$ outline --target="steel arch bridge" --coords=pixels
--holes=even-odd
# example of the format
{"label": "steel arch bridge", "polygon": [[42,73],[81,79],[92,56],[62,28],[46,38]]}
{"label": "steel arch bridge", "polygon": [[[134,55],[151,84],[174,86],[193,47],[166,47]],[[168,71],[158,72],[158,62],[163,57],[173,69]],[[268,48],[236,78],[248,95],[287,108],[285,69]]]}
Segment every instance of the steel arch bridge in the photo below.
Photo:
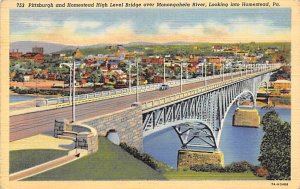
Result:
{"label": "steel arch bridge", "polygon": [[143,119],[144,137],[150,134],[169,127],[173,127],[181,140],[183,148],[187,148],[200,147],[218,149],[224,120],[231,106],[237,101],[241,100],[245,97],[253,103],[253,108],[255,108],[256,95],[259,87],[262,82],[268,81],[270,74],[266,72],[266,74],[233,83],[234,84],[225,85],[216,89],[200,93],[199,95],[177,101],[171,104],[163,105],[149,111],[143,112]]}

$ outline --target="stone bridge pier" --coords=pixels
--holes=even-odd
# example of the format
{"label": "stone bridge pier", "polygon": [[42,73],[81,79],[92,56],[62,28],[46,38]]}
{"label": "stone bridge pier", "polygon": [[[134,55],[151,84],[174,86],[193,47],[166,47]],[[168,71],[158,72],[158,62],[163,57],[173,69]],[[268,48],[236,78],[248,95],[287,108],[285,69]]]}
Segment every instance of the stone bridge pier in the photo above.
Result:
{"label": "stone bridge pier", "polygon": [[258,128],[260,125],[260,116],[258,111],[255,107],[255,109],[241,109],[239,108],[235,110],[235,113],[233,119],[233,126],[244,127],[251,127]]}

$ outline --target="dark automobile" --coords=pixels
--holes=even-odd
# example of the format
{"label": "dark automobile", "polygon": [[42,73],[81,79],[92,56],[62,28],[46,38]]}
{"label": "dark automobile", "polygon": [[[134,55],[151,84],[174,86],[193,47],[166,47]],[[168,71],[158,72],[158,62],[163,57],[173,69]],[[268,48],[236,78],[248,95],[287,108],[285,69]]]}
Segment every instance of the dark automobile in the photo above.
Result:
{"label": "dark automobile", "polygon": [[166,90],[170,88],[169,85],[165,84],[162,84],[159,89],[160,90]]}

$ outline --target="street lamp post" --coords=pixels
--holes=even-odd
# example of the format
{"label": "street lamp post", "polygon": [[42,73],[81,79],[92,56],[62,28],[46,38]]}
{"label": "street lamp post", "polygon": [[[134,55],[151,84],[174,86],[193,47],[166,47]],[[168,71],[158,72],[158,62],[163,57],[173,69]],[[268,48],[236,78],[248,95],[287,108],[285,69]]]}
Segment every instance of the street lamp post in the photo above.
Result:
{"label": "street lamp post", "polygon": [[71,85],[72,79],[72,68],[70,63],[61,63],[60,66],[61,69],[63,65],[67,66],[69,69],[69,103],[71,103],[72,93]]}
{"label": "street lamp post", "polygon": [[[73,64],[67,63],[61,63],[60,66],[61,67],[64,65],[68,67],[69,67],[70,72],[69,83],[69,90],[70,88],[69,95],[69,102],[70,104],[72,98],[72,122],[75,122],[75,61],[74,59]],[[73,90],[71,87],[72,84]]]}
{"label": "street lamp post", "polygon": [[37,78],[35,78],[36,84],[36,90],[35,91],[37,96],[38,96],[37,87]]}
{"label": "street lamp post", "polygon": [[202,69],[201,73],[202,75],[202,79],[204,75],[203,74],[204,70],[203,66],[205,62],[206,61],[204,61],[201,67]]}
{"label": "street lamp post", "polygon": [[215,67],[214,63],[212,63],[213,69],[213,78],[215,74]]}
{"label": "street lamp post", "polygon": [[262,69],[262,65],[259,65],[259,70],[261,73]]}
{"label": "street lamp post", "polygon": [[182,94],[182,66],[183,62],[181,62],[180,67],[181,68],[180,71],[181,69],[180,74],[181,72],[180,77],[180,91]]}
{"label": "street lamp post", "polygon": [[188,79],[188,68],[186,64],[185,71],[186,75],[185,73],[186,77],[185,79]]}
{"label": "street lamp post", "polygon": [[76,118],[75,120],[75,81],[76,83],[75,78],[75,59],[74,57],[73,64],[73,71],[72,69],[73,73],[73,91],[72,106],[72,122],[75,122]]}
{"label": "street lamp post", "polygon": [[267,66],[268,65],[264,64],[265,68],[265,71],[267,71]]}
{"label": "street lamp post", "polygon": [[129,88],[129,92],[131,92],[131,63],[132,62],[128,61],[129,65],[129,82],[128,86]]}
{"label": "street lamp post", "polygon": [[205,84],[206,87],[207,83],[207,65],[205,61],[204,66],[204,68],[205,72],[204,70],[205,74],[204,78]]}
{"label": "street lamp post", "polygon": [[165,57],[163,60],[163,77],[164,77],[163,81],[164,85],[166,81],[165,78]]}
{"label": "street lamp post", "polygon": [[240,75],[242,78],[242,74],[243,66],[242,68],[243,64],[241,64],[240,67]]}
{"label": "street lamp post", "polygon": [[137,77],[136,88],[136,103],[139,103],[138,86],[139,86],[139,74],[138,61],[136,57],[135,59],[136,63],[136,67],[137,71],[136,72],[137,76],[136,79]]}
{"label": "street lamp post", "polygon": [[231,79],[233,79],[233,66],[232,63],[230,68],[232,69],[230,69],[231,73]]}
{"label": "street lamp post", "polygon": [[222,81],[224,81],[224,64],[223,62],[222,67],[223,72],[222,77]]}

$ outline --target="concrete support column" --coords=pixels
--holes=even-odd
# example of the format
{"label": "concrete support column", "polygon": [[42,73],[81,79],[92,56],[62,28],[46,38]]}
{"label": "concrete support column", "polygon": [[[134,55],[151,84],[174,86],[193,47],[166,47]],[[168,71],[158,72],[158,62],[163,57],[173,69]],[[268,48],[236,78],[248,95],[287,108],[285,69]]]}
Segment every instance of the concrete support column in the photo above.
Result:
{"label": "concrete support column", "polygon": [[259,113],[257,109],[242,109],[240,108],[236,110],[233,119],[233,124],[234,126],[247,127],[251,127],[258,128],[260,125],[260,117]]}
{"label": "concrete support column", "polygon": [[221,152],[212,152],[200,151],[184,150],[180,150],[178,151],[177,168],[180,169],[190,169],[191,166],[196,165],[200,165],[211,164],[224,166],[224,154]]}

